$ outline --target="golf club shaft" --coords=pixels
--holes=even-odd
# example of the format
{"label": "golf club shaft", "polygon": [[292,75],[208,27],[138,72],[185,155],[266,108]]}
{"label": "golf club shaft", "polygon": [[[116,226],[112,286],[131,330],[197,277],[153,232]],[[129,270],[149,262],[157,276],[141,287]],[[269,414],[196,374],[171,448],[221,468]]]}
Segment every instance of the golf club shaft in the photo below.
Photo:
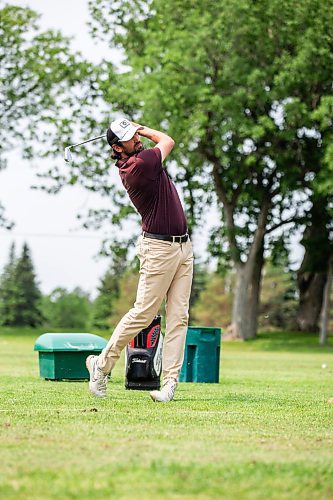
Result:
{"label": "golf club shaft", "polygon": [[83,142],[72,145],[71,145],[67,148],[72,148],[87,143],[103,138],[107,137],[106,136],[104,133],[103,135],[84,141]]}

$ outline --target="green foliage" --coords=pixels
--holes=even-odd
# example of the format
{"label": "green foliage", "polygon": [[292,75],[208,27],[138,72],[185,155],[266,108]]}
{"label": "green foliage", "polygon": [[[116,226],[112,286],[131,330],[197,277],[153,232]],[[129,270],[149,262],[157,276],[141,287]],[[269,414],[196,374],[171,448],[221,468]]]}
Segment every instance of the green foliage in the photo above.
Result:
{"label": "green foliage", "polygon": [[42,323],[43,318],[40,307],[41,295],[36,279],[36,277],[28,246],[24,244],[20,258],[15,258],[14,246],[11,247],[9,261],[5,268],[0,280],[0,323],[3,325],[17,326],[16,325],[36,326]]}
{"label": "green foliage", "polygon": [[[0,127],[0,169],[7,165],[6,153],[14,148],[21,149],[23,157],[34,161],[39,157],[58,158],[58,166],[49,165],[47,176],[53,175],[57,179],[58,187],[45,186],[46,189],[56,190],[68,180],[62,174],[62,161],[60,160],[64,146],[72,140],[78,133],[90,135],[96,125],[93,118],[98,93],[94,84],[95,76],[98,70],[84,60],[80,54],[72,54],[70,47],[70,40],[57,31],[42,31],[39,26],[39,15],[31,9],[3,3],[0,8],[1,24],[0,28],[1,98]],[[0,226],[12,226],[5,218],[1,204],[0,207]],[[86,116],[84,123],[80,123],[84,112]]]}
{"label": "green foliage", "polygon": [[119,297],[119,276],[115,276],[112,269],[109,269],[101,279],[98,288],[98,295],[94,301],[93,306],[92,325],[97,328],[102,329],[107,329],[110,327],[110,323],[109,319],[112,313],[114,301]]}
{"label": "green foliage", "polygon": [[42,306],[42,310],[45,320],[45,326],[52,329],[58,328],[62,329],[66,328],[71,329],[77,329],[80,331],[84,331],[88,329],[90,325],[91,305],[89,297],[84,291],[77,287],[71,292],[70,292],[63,288],[57,288],[51,292],[51,294],[43,297]]}
{"label": "green foliage", "polygon": [[205,288],[208,280],[209,280],[210,274],[208,271],[206,264],[198,263],[195,258],[194,262],[193,277],[191,292],[190,301],[190,321],[191,319],[191,309],[196,303],[201,293]]}
{"label": "green foliage", "polygon": [[301,243],[304,247],[305,251],[301,265],[297,273],[297,279],[299,298],[299,309],[297,317],[297,323],[299,328],[306,331],[318,331],[323,301],[325,286],[328,278],[330,257],[333,255],[333,228],[332,205],[332,197],[333,193],[327,194],[320,189],[316,189],[311,198],[312,205],[304,220],[305,227]]}
{"label": "green foliage", "polygon": [[1,228],[10,229],[14,226],[14,224],[13,222],[8,220],[5,215],[5,208],[0,202],[0,226]]}
{"label": "green foliage", "polygon": [[326,132],[323,138],[323,144],[325,148],[325,153],[323,159],[323,163],[326,167],[321,170],[316,181],[317,190],[323,193],[332,195],[333,187],[333,113],[333,95],[328,96],[324,96],[321,100],[319,105],[313,113],[313,119],[317,121],[320,125],[320,128]]}
{"label": "green foliage", "polygon": [[[266,263],[264,270],[262,282],[261,301],[259,317],[259,324],[260,328],[282,328],[297,329],[296,321],[297,307],[296,279],[295,274],[288,268],[288,261],[280,258],[279,263],[271,260]],[[191,311],[192,323],[204,326],[208,325],[222,327],[225,331],[230,324],[232,312],[233,294],[235,283],[235,275],[231,272],[222,275],[218,272],[207,275],[205,285],[202,289]]]}
{"label": "green foliage", "polygon": [[[42,151],[45,155],[58,156],[64,140],[68,140],[74,129],[73,119],[79,117],[79,106],[84,107],[94,98],[94,90],[91,85],[87,94],[87,85],[92,73],[92,67],[77,54],[72,54],[70,50],[70,40],[64,37],[58,32],[50,30],[42,32],[38,24],[39,15],[31,9],[6,4],[0,9],[1,23],[0,33],[1,51],[0,55],[2,72],[1,76],[2,92],[3,92],[0,135],[0,143],[3,152],[19,145],[23,147],[24,157],[34,158],[38,151],[35,143],[47,143],[47,150]],[[80,85],[81,95],[76,94]]]}
{"label": "green foliage", "polygon": [[113,301],[111,314],[108,320],[110,325],[114,328],[123,316],[132,308],[135,301],[137,287],[139,276],[137,271],[132,269],[128,269],[119,280],[118,284],[119,288],[119,293],[117,298]]}
{"label": "green foliage", "polygon": [[[251,310],[245,302],[250,300],[250,290],[256,290],[256,283],[249,287],[250,280],[259,280],[262,273],[258,249],[275,241],[277,228],[289,232],[296,223],[301,224],[309,205],[309,198],[314,191],[331,187],[332,89],[333,47],[333,1],[303,0],[299,2],[275,0],[256,2],[249,0],[234,0],[227,2],[140,0],[134,2],[135,8],[130,9],[126,0],[111,4],[105,0],[89,2],[93,17],[92,32],[123,50],[126,68],[118,76],[116,86],[112,89],[105,78],[99,86],[106,101],[140,121],[168,131],[176,140],[177,145],[168,159],[168,163],[177,162],[177,181],[184,189],[191,227],[199,223],[206,204],[218,201],[222,217],[209,249],[218,260],[219,272],[224,273],[231,261],[241,276],[248,276],[243,299],[236,302],[239,315],[249,315]],[[246,317],[241,321],[233,318],[235,325],[251,325],[251,332],[238,332],[242,336],[255,336],[255,322]]]}
{"label": "green foliage", "polygon": [[301,242],[305,249],[305,255],[303,261],[301,272],[309,273],[310,272],[327,272],[329,258],[333,251],[333,219],[330,213],[331,205],[330,196],[326,196],[322,193],[313,195],[311,200],[312,204],[311,208],[304,219],[305,229],[303,234],[303,238]]}
{"label": "green foliage", "polygon": [[287,246],[289,242],[288,238],[284,235],[272,241],[270,248],[269,261],[268,268],[273,270],[273,268],[282,270],[285,272],[290,272],[289,252]]}
{"label": "green foliage", "polygon": [[[102,329],[108,329],[112,323],[111,318],[118,307],[118,300],[121,294],[121,282],[126,274],[127,270],[131,269],[131,263],[128,262],[128,246],[124,246],[118,241],[114,241],[107,253],[111,255],[111,264],[105,274],[101,279],[98,288],[98,295],[93,303],[92,326]],[[124,297],[120,299],[123,301]]]}
{"label": "green foliage", "polygon": [[[245,263],[257,234],[263,233],[267,244],[276,229],[287,222],[302,221],[312,192],[328,194],[332,187],[332,88],[333,40],[331,28],[333,21],[333,2],[276,0],[257,2],[246,0],[218,2],[144,0],[109,2],[105,0],[90,2],[93,35],[105,39],[111,46],[123,49],[125,67],[116,71],[112,61],[105,60],[95,69],[78,56],[70,54],[68,41],[55,32],[40,33],[36,14],[28,9],[6,6],[2,9],[3,27],[0,31],[3,43],[5,109],[1,130],[6,132],[6,148],[22,138],[26,157],[33,157],[32,141],[37,138],[48,147],[38,151],[43,155],[58,156],[64,136],[69,143],[76,129],[83,138],[110,121],[110,113],[121,111],[137,120],[167,131],[176,139],[177,145],[168,161],[171,173],[178,167],[174,177],[183,190],[191,230],[198,224],[207,204],[218,202],[223,218],[217,231],[220,247],[214,242],[212,249],[217,257],[220,248],[219,271],[223,272],[231,260],[239,266]],[[111,220],[120,227],[125,217],[134,218],[122,191],[110,184],[109,171],[110,162],[107,152],[93,156],[100,144],[80,151],[76,162],[64,172],[58,165],[45,174],[56,181],[50,190],[55,192],[65,185],[79,183],[92,190],[112,198],[112,209],[100,213],[92,211],[97,226]],[[107,104],[107,111],[96,118],[97,102]]]}
{"label": "green foliage", "polygon": [[[93,324],[96,328],[105,329],[114,328],[123,316],[132,308],[135,301],[139,276],[135,258],[132,263],[124,262],[123,266],[112,263],[110,268],[102,279],[99,288],[99,294],[95,300],[93,306]],[[191,309],[197,302],[203,289],[205,289],[209,274],[204,265],[195,265],[194,275],[190,301]],[[196,321],[192,316],[192,311],[190,308],[190,321]],[[164,316],[162,304],[160,313]]]}
{"label": "green foliage", "polygon": [[177,178],[186,192],[196,196],[186,196],[190,222],[200,218],[202,204],[217,198],[211,193],[212,185],[224,211],[231,209],[234,227],[225,217],[228,232],[225,236],[233,248],[233,260],[245,259],[258,226],[258,218],[264,204],[269,203],[269,211],[265,226],[270,233],[286,219],[292,220],[304,212],[305,197],[297,203],[293,193],[310,185],[307,174],[316,174],[327,166],[324,160],[329,152],[332,129],[329,112],[331,93],[332,41],[333,3],[308,0],[295,3],[277,0],[254,3],[249,0],[207,3],[154,0],[150,2],[136,1],[130,10],[126,0],[111,4],[105,0],[90,1],[93,34],[124,50],[124,62],[128,69],[117,76],[117,85],[110,85],[106,78],[99,84],[105,100],[119,109],[153,126],[166,129],[176,138],[177,146],[169,158],[178,162]]}
{"label": "green foliage", "polygon": [[227,241],[228,231],[226,227],[221,220],[221,225],[212,228],[210,232],[210,236],[207,248],[207,250],[212,257],[216,259],[216,270],[221,276],[225,276],[232,268],[232,264],[231,253],[229,249]]}
{"label": "green foliage", "polygon": [[206,286],[201,292],[191,312],[192,320],[193,324],[200,326],[216,326],[225,329],[231,322],[232,298],[232,289],[233,277],[229,274],[228,278],[223,278],[218,274],[211,274],[207,276],[206,282]]}
{"label": "green foliage", "polygon": [[42,322],[42,316],[40,308],[41,293],[38,286],[34,269],[30,254],[30,251],[27,244],[24,244],[21,256],[16,263],[14,275],[18,292],[16,307],[16,317],[14,325],[25,325],[36,326]]}
{"label": "green foliage", "polygon": [[296,318],[298,306],[296,287],[296,282],[295,273],[291,272],[286,265],[282,265],[280,259],[280,265],[274,260],[266,263],[264,270],[262,283],[261,300],[259,319],[259,328],[265,328],[270,327],[275,328],[297,330]]}
{"label": "green foliage", "polygon": [[9,259],[8,262],[5,266],[0,278],[0,325],[9,324],[9,325],[13,324],[15,316],[14,309],[16,304],[16,300],[17,290],[15,280],[14,278],[15,274],[15,269],[17,261],[15,253],[15,245],[13,242],[10,249]]}

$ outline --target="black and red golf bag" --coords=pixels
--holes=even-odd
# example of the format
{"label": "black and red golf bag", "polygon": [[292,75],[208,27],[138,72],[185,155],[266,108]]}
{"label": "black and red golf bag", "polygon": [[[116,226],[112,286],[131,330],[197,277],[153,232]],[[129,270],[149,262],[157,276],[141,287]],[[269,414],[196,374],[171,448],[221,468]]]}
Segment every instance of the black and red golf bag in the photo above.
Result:
{"label": "black and red golf bag", "polygon": [[160,389],[160,377],[162,369],[162,355],[163,337],[161,331],[161,316],[156,316],[150,325],[139,333],[126,347],[125,387],[128,389],[143,390],[149,390]]}

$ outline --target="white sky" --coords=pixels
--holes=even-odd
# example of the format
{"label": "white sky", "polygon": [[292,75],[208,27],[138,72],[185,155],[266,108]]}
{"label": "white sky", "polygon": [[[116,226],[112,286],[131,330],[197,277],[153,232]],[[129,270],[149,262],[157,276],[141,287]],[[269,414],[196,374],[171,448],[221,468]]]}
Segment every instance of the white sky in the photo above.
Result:
{"label": "white sky", "polygon": [[[15,241],[17,250],[21,251],[22,244],[26,240],[32,252],[32,256],[40,286],[44,293],[50,293],[55,287],[60,286],[71,289],[78,285],[95,297],[97,286],[108,265],[107,259],[103,258],[95,259],[102,241],[108,234],[103,230],[96,232],[80,229],[80,224],[75,217],[79,211],[106,206],[98,195],[91,194],[79,187],[68,187],[56,196],[29,189],[36,181],[35,173],[28,162],[22,160],[16,151],[10,154],[8,168],[0,172],[0,199],[6,210],[6,216],[15,222],[15,227],[10,233],[0,229],[0,272],[7,261],[11,242]],[[52,2],[45,0],[6,1],[14,5],[27,6],[42,14],[40,25],[42,29],[52,28],[60,30],[64,35],[74,37],[72,43],[73,49],[81,51],[85,58],[97,63],[101,57],[110,57],[110,49],[101,43],[97,43],[90,38],[86,24],[89,18],[88,0],[59,0]],[[201,235],[193,240],[198,255],[204,250],[207,237]],[[301,253],[300,249],[295,247],[294,258],[299,259]],[[214,225],[216,218],[215,214],[209,214],[209,220]],[[33,162],[38,168],[38,161]]]}

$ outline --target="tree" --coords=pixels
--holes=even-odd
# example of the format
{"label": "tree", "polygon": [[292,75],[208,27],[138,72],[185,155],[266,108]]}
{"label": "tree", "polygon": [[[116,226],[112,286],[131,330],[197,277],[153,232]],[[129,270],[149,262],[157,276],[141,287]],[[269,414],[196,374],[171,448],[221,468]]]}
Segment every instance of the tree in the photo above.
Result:
{"label": "tree", "polygon": [[41,297],[41,293],[38,286],[34,269],[28,246],[25,242],[20,258],[15,259],[14,248],[12,244],[9,261],[2,276],[0,290],[0,302],[1,324],[11,326],[29,326],[34,327],[42,323],[42,316],[40,308]]}
{"label": "tree", "polygon": [[165,128],[177,139],[178,147],[170,158],[178,163],[184,180],[189,173],[188,183],[192,182],[195,174],[200,182],[201,193],[213,187],[222,215],[220,238],[227,243],[229,255],[237,272],[237,280],[233,310],[233,327],[243,339],[256,335],[258,307],[265,247],[276,230],[304,215],[304,202],[308,200],[311,176],[328,167],[323,163],[328,151],[327,131],[315,115],[322,101],[331,94],[333,3],[307,0],[295,3],[284,0],[254,2],[250,0],[205,3],[191,0],[163,2],[159,0],[148,2],[137,0],[129,11],[126,0],[111,4],[104,0],[97,0],[89,3],[94,19],[94,32],[108,39],[111,46],[121,47],[125,54],[124,64],[130,69],[117,77],[117,86],[111,87],[105,77],[99,86],[107,102],[143,121],[160,128]]}
{"label": "tree", "polygon": [[14,274],[17,291],[17,295],[15,309],[14,325],[25,325],[34,327],[42,323],[43,318],[40,310],[41,294],[37,283],[36,276],[28,245],[24,243],[21,255],[17,261]]}
{"label": "tree", "polygon": [[62,329],[66,328],[73,329],[86,330],[89,324],[91,311],[91,306],[89,296],[82,290],[78,287],[71,292],[59,287],[53,290],[50,295],[43,297],[43,304],[42,308],[46,323],[52,329],[57,328]]}
{"label": "tree", "polygon": [[[23,158],[36,160],[37,157],[60,157],[65,143],[70,142],[76,130],[89,135],[93,125],[86,110],[88,119],[78,124],[84,110],[90,109],[90,117],[92,113],[92,107],[96,105],[97,92],[94,87],[95,72],[92,65],[88,64],[79,54],[72,54],[70,48],[70,40],[53,30],[41,31],[38,24],[39,15],[31,9],[6,4],[0,8],[1,24],[0,29],[1,99],[0,122],[0,169],[6,167],[7,161],[5,153],[15,148],[21,148]],[[4,214],[4,209],[0,203],[0,226],[11,227]],[[60,181],[60,171],[51,167],[48,172],[56,172]]]}
{"label": "tree", "polygon": [[14,312],[16,301],[17,291],[15,279],[16,258],[15,253],[15,244],[13,243],[11,244],[8,262],[5,266],[0,278],[0,324],[3,325],[12,324],[15,316]]}
{"label": "tree", "polygon": [[122,246],[121,243],[115,241],[110,249],[111,257],[111,262],[109,268],[101,279],[98,289],[98,295],[94,301],[93,306],[92,322],[93,326],[103,329],[110,329],[110,319],[113,314],[116,302],[120,295],[120,282],[126,271],[134,265],[128,262],[128,246]]}
{"label": "tree", "polygon": [[93,304],[93,313],[92,322],[93,326],[102,329],[109,329],[110,325],[109,321],[111,316],[114,302],[119,296],[119,281],[120,277],[115,275],[112,269],[109,269],[101,279],[100,284],[97,289],[99,293],[95,300]]}
{"label": "tree", "polygon": [[331,256],[328,269],[327,278],[324,291],[323,304],[321,313],[321,317],[320,334],[319,341],[321,345],[326,345],[327,341],[329,327],[330,313],[330,302],[331,294],[333,279],[333,256]]}
{"label": "tree", "polygon": [[223,277],[216,273],[211,273],[205,287],[202,290],[191,312],[195,324],[197,325],[222,327],[224,332],[225,332],[231,321],[232,305],[232,294],[230,288],[230,284],[231,276]]}
{"label": "tree", "polygon": [[274,327],[289,330],[296,330],[296,325],[297,305],[296,282],[295,273],[291,271],[287,261],[283,262],[277,262],[271,258],[266,260],[263,276],[261,303],[259,321],[260,328]]}
{"label": "tree", "polygon": [[298,273],[299,300],[298,325],[301,330],[318,331],[320,311],[323,307],[323,299],[328,307],[327,293],[329,295],[330,271],[330,262],[333,257],[333,211],[332,207],[333,195],[333,96],[325,96],[321,101],[319,106],[313,113],[314,117],[320,124],[321,130],[326,130],[322,138],[325,153],[322,159],[322,167],[312,183],[311,207],[303,221],[305,227],[302,241],[305,251],[303,260]]}
{"label": "tree", "polygon": [[109,318],[109,324],[113,329],[124,315],[132,308],[135,301],[136,293],[138,282],[138,275],[137,271],[132,269],[128,269],[119,280],[119,293],[117,297],[112,304],[112,310],[111,314]]}
{"label": "tree", "polygon": [[197,262],[195,258],[193,272],[193,278],[190,298],[189,319],[189,323],[196,320],[193,316],[192,311],[198,301],[201,294],[206,287],[207,283],[211,276],[205,264]]}
{"label": "tree", "polygon": [[305,252],[302,263],[298,272],[297,280],[299,292],[299,308],[297,318],[297,323],[300,330],[305,331],[315,332],[319,330],[319,322],[329,267],[330,256],[333,255],[333,243],[330,239],[330,235],[333,227],[333,220],[330,216],[327,197],[321,195],[317,196],[312,196],[312,206],[305,221],[305,229],[302,242]]}

